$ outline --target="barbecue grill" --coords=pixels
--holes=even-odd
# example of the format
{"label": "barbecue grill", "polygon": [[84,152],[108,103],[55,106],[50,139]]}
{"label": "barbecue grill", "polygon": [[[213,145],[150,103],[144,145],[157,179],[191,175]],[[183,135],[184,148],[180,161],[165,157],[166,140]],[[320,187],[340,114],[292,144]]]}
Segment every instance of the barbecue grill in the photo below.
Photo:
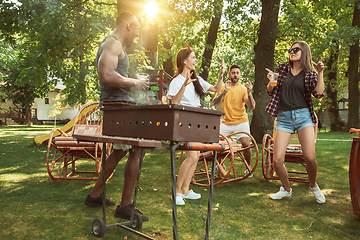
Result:
{"label": "barbecue grill", "polygon": [[158,140],[167,140],[175,142],[192,142],[215,143],[219,142],[219,136],[220,116],[224,114],[220,111],[191,107],[172,104],[168,105],[136,105],[132,102],[126,101],[113,101],[105,101],[103,108],[104,114],[103,135],[112,136],[131,137]]}
{"label": "barbecue grill", "polygon": [[[128,144],[142,149],[138,175],[134,193],[133,206],[135,208],[138,187],[140,176],[142,163],[146,148],[162,150],[170,150],[171,156],[172,202],[173,200],[173,238],[178,240],[177,229],[177,215],[175,199],[176,192],[175,150],[200,150],[187,142],[201,142],[209,144],[199,144],[195,146],[211,151],[214,151],[208,207],[208,213],[206,221],[206,228],[205,239],[208,239],[210,224],[210,219],[215,170],[215,163],[217,156],[217,151],[224,150],[224,145],[218,143],[219,137],[220,116],[224,114],[218,111],[175,105],[138,105],[134,102],[121,100],[105,100],[102,107],[103,113],[103,129],[102,136],[90,136],[75,134],[77,139],[85,141],[103,142],[104,147],[106,142],[113,143]],[[106,225],[106,207],[105,203],[106,195],[105,184],[106,180],[104,176],[103,181],[103,218],[98,218],[94,220],[92,228],[95,236],[101,237],[105,234],[105,229],[110,227],[119,226],[138,235],[148,239],[154,239],[124,225],[130,224],[133,228],[141,228],[142,224],[142,219],[140,215],[133,212],[130,222],[119,223]],[[170,140],[170,145],[161,147],[163,143],[155,140]],[[105,177],[105,170],[106,163],[105,158],[102,159],[103,173]],[[183,146],[180,142],[186,142]],[[143,139],[151,139],[151,141]]]}

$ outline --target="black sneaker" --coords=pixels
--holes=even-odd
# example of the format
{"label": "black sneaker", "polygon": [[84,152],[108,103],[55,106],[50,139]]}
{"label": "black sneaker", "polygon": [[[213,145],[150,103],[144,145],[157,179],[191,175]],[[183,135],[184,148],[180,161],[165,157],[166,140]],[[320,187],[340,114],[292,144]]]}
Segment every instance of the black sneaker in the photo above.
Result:
{"label": "black sneaker", "polygon": [[[130,220],[131,216],[132,207],[133,207],[132,203],[131,203],[127,205],[122,209],[120,209],[120,205],[118,205],[115,212],[114,217],[126,219]],[[139,210],[135,208],[135,213],[139,213],[142,217],[143,222],[148,221],[149,219],[148,217],[142,214]]]}
{"label": "black sneaker", "polygon": [[[95,198],[92,198],[89,193],[89,196],[88,194],[84,203],[86,205],[90,207],[101,207],[103,203],[103,198],[102,193],[99,197]],[[109,206],[114,206],[115,204],[115,202],[108,199],[106,199],[106,205]]]}

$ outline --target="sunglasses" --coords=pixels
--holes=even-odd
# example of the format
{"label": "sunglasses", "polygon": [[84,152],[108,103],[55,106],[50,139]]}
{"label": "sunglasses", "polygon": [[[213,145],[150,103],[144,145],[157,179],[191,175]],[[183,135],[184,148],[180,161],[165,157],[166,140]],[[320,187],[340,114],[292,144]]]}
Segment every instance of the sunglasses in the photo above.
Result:
{"label": "sunglasses", "polygon": [[295,54],[300,50],[302,49],[298,47],[294,47],[296,48],[290,48],[288,49],[288,53],[294,52],[293,53]]}

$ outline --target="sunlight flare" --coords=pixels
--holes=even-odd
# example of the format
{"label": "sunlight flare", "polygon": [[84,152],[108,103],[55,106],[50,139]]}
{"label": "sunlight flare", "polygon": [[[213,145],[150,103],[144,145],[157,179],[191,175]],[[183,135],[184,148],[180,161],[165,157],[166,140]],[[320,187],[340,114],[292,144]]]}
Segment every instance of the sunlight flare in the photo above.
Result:
{"label": "sunlight flare", "polygon": [[147,3],[145,7],[145,11],[148,18],[149,17],[151,18],[155,16],[158,11],[158,5],[153,1],[151,1]]}

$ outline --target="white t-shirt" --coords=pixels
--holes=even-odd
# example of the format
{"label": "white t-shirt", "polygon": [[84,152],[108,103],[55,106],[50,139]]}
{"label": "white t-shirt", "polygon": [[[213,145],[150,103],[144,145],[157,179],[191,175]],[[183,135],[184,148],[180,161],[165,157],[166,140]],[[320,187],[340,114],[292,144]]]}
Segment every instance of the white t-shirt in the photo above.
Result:
{"label": "white t-shirt", "polygon": [[[179,104],[182,105],[193,107],[198,107],[201,105],[200,102],[200,98],[198,94],[196,94],[195,88],[193,83],[189,83],[191,84],[187,85],[182,98]],[[172,80],[170,84],[167,96],[168,99],[170,99],[177,94],[184,83],[186,79],[186,78],[179,74],[179,75]],[[198,81],[199,79],[200,84],[205,92],[209,89],[212,85],[204,80],[202,77],[198,76]]]}

